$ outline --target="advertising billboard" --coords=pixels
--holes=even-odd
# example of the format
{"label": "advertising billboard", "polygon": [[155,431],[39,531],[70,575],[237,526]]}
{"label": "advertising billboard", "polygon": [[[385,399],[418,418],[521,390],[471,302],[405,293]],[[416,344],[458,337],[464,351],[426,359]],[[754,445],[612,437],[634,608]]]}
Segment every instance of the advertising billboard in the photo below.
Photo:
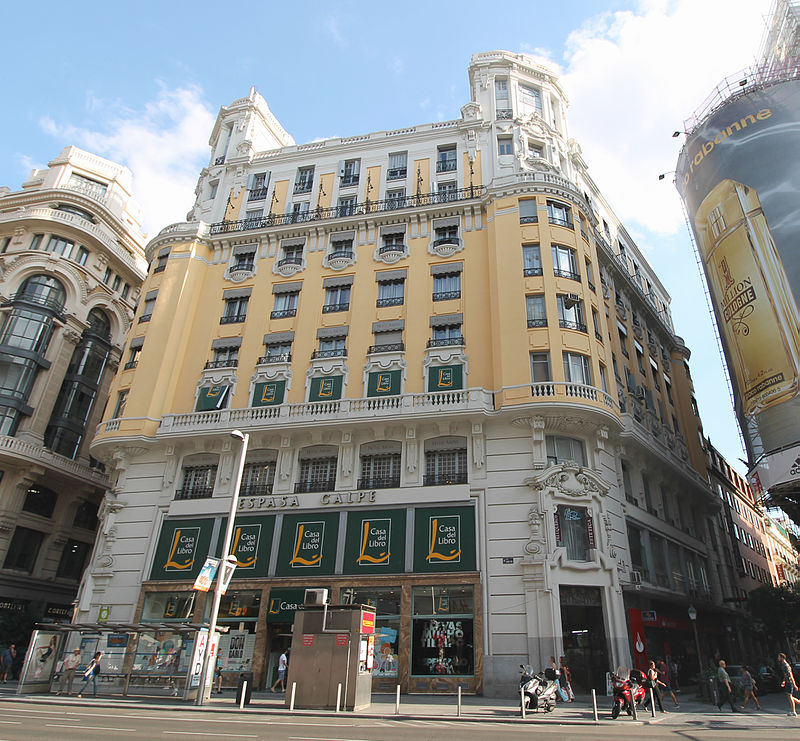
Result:
{"label": "advertising billboard", "polygon": [[755,420],[760,440],[751,442],[751,452],[772,451],[800,440],[800,321],[796,296],[800,298],[800,127],[800,79],[786,79],[738,93],[713,111],[688,137],[677,162],[676,185],[684,201],[697,242],[735,391],[739,416]]}

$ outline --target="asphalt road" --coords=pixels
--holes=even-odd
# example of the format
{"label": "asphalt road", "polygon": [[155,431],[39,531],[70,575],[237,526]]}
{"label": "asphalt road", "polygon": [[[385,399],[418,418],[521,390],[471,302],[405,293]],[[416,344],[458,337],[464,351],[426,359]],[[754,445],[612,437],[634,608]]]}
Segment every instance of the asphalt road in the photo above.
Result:
{"label": "asphalt road", "polygon": [[[710,741],[752,738],[754,733],[744,716],[740,725],[720,727],[712,720],[706,723],[692,723],[677,727],[650,725],[646,727],[625,720],[604,722],[597,726],[547,726],[447,720],[378,719],[346,717],[291,717],[244,714],[240,716],[202,711],[91,707],[90,703],[76,707],[49,706],[33,703],[0,701],[0,741],[88,741],[92,740],[193,741],[224,739],[266,739],[277,741],[438,741],[451,738],[468,741],[517,741],[521,735],[531,735],[538,741],[571,741],[581,739],[666,739],[686,741]],[[800,738],[800,725],[790,722],[779,728],[757,728],[758,741],[767,741]]]}

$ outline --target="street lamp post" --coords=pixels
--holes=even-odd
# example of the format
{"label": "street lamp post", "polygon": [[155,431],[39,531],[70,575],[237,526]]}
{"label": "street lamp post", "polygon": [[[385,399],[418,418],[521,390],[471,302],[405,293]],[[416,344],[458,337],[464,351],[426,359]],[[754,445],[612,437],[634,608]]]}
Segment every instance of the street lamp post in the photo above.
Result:
{"label": "street lamp post", "polygon": [[219,565],[215,582],[213,603],[210,618],[208,648],[205,652],[196,701],[196,705],[203,705],[205,689],[211,650],[211,642],[216,631],[223,584],[224,562],[228,561],[235,567],[237,560],[234,554],[230,553],[234,522],[237,510],[240,491],[249,440],[249,435],[238,430],[233,430],[229,435],[241,441],[241,448],[236,477],[232,494],[229,514],[222,549],[223,557]]}
{"label": "street lamp post", "polygon": [[698,634],[696,623],[697,617],[697,609],[692,605],[690,605],[687,612],[693,628],[699,669],[698,681],[702,683],[703,666],[700,648],[700,644]]}

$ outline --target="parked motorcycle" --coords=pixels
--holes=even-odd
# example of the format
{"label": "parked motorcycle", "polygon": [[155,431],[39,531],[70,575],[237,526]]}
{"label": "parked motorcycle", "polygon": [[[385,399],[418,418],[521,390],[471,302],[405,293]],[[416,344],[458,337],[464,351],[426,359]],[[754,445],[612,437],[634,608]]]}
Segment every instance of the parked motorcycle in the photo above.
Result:
{"label": "parked motorcycle", "polygon": [[625,667],[619,667],[616,673],[612,675],[613,701],[611,716],[615,720],[624,709],[628,715],[636,715],[636,706],[640,705],[646,696],[645,677],[641,671],[634,669],[629,672]]}
{"label": "parked motorcycle", "polygon": [[519,685],[523,693],[525,710],[537,710],[542,709],[546,712],[551,712],[555,707],[556,702],[557,682],[547,678],[543,672],[535,673],[530,665],[519,665],[522,671]]}

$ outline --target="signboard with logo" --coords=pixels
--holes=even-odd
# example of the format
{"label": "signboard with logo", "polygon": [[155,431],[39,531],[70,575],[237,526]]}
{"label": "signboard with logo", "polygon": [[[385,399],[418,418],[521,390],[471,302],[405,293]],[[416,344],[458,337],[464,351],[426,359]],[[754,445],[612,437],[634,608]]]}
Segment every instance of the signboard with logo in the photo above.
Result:
{"label": "signboard with logo", "polygon": [[433,366],[429,368],[428,383],[428,391],[434,392],[436,391],[459,390],[463,387],[463,370],[461,365],[449,365],[447,366]]}
{"label": "signboard with logo", "polygon": [[209,552],[213,520],[209,519],[195,519],[193,520],[167,520],[163,522],[151,572],[150,578],[154,580],[194,580],[202,567]]}
{"label": "signboard with logo", "polygon": [[438,507],[415,509],[414,570],[420,572],[469,571],[476,569],[474,508],[470,507]]}
{"label": "signboard with logo", "polygon": [[255,384],[251,407],[278,405],[284,402],[286,380],[280,380]]}
{"label": "signboard with logo", "polygon": [[388,510],[384,511],[348,512],[343,571],[348,574],[365,573],[398,573],[404,571],[405,553],[406,510]]}
{"label": "signboard with logo", "polygon": [[[268,572],[269,560],[273,539],[275,518],[270,516],[257,518],[235,518],[231,544],[231,552],[238,558],[234,575],[235,579],[266,576]],[[217,542],[216,553],[222,557],[222,549],[227,522],[227,518],[222,518],[219,537]]]}
{"label": "signboard with logo", "polygon": [[305,515],[286,515],[283,520],[276,570],[276,576],[299,576],[319,574],[333,574],[335,566],[339,513],[318,513]]}
{"label": "signboard with logo", "polygon": [[224,408],[228,394],[229,389],[228,385],[219,384],[208,387],[200,388],[198,395],[195,411],[210,411]]}
{"label": "signboard with logo", "polygon": [[266,619],[268,623],[293,623],[295,611],[301,608],[304,603],[305,592],[305,588],[272,588],[270,592]]}
{"label": "signboard with logo", "polygon": [[320,401],[329,401],[341,399],[342,394],[343,376],[327,376],[323,377],[312,378],[310,383],[309,398],[309,402]]}
{"label": "signboard with logo", "polygon": [[370,373],[368,377],[367,390],[367,396],[370,397],[394,395],[400,394],[401,386],[401,374],[400,370],[393,370]]}

